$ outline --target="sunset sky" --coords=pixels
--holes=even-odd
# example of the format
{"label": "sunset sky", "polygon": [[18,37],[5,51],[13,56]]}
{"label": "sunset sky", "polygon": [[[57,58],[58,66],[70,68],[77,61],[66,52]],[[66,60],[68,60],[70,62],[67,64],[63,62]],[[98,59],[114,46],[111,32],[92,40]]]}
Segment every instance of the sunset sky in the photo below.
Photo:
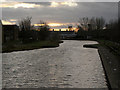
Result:
{"label": "sunset sky", "polygon": [[[32,24],[36,26],[40,22],[38,21],[42,20],[48,23],[49,26],[51,26],[51,28],[59,29],[60,28],[64,28],[64,29],[68,27],[68,25],[72,25],[75,28],[78,23],[79,19],[79,18],[86,17],[90,17],[88,18],[95,17],[99,17],[103,16],[106,20],[107,21],[109,21],[111,19],[117,19],[118,17],[118,3],[116,2],[64,2],[66,1],[60,2],[54,2],[56,1],[48,2],[17,2],[20,0],[12,0],[12,2],[2,2],[4,3],[0,4],[0,8],[2,8],[2,23],[5,24],[18,24],[18,21],[25,17],[30,16],[32,17]],[[97,1],[99,0],[96,0]]]}

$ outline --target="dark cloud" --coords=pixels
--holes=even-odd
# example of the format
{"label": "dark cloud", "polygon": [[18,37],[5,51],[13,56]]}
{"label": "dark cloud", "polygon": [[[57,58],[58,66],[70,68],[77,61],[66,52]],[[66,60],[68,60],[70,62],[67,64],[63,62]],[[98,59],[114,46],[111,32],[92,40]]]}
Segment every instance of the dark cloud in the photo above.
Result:
{"label": "dark cloud", "polygon": [[89,3],[85,2],[87,3],[76,3],[79,5],[75,7],[64,6],[52,7],[50,7],[51,3],[49,2],[40,2],[38,3],[34,3],[40,5],[44,6],[43,7],[39,7],[26,9],[27,8],[3,8],[2,11],[2,19],[6,20],[9,19],[16,19],[18,20],[27,16],[32,16],[33,20],[32,18],[33,23],[37,23],[40,21],[38,20],[43,20],[47,22],[69,23],[77,23],[79,18],[86,17],[99,17],[103,16],[108,22],[111,19],[117,19],[118,15],[118,3],[114,2],[95,3],[93,2]]}

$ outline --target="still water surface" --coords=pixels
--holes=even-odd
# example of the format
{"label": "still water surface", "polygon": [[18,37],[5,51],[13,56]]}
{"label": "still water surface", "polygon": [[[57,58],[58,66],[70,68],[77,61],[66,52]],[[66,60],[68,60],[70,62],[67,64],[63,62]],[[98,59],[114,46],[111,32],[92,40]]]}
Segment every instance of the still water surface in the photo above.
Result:
{"label": "still water surface", "polygon": [[4,53],[3,56],[3,87],[10,88],[31,88],[46,87],[50,87],[69,88],[107,88],[105,77],[103,69],[99,55],[97,49],[85,48],[83,48],[83,45],[86,44],[95,44],[98,42],[92,41],[81,41],[65,40],[64,43],[60,44],[60,46],[56,48],[48,48],[40,49],[25,51],[21,51],[9,53]]}

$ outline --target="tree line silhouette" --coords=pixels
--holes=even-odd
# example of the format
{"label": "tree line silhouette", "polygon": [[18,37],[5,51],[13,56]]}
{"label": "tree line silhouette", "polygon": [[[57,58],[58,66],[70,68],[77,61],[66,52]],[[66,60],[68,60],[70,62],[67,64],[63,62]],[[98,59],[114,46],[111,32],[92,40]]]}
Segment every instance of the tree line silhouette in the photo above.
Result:
{"label": "tree line silhouette", "polygon": [[83,17],[85,18],[80,18],[78,22],[81,24],[79,26],[78,24],[78,29],[79,29],[77,33],[77,38],[80,39],[92,39],[90,38],[95,39],[103,39],[113,41],[120,43],[120,32],[119,27],[120,19],[118,20],[110,20],[109,23],[106,23],[105,19],[102,17],[98,18],[100,17],[93,17],[89,19],[88,17]]}
{"label": "tree line silhouette", "polygon": [[[91,18],[85,17],[81,18],[79,18],[79,25],[77,26],[78,30],[79,31],[75,33],[78,35],[74,38],[77,39],[101,39],[113,41],[120,43],[120,31],[118,26],[119,26],[120,19],[118,20],[110,20],[109,23],[106,23],[105,19],[102,17],[93,17]],[[19,35],[20,40],[24,43],[37,41],[52,40],[58,40],[60,39],[58,33],[53,33],[53,35],[51,35],[50,31],[49,33],[50,28],[47,24],[46,22],[39,20],[41,21],[37,24],[41,24],[42,25],[38,27],[38,30],[35,30],[34,26],[31,25],[31,21],[32,17],[27,17],[19,21],[19,26],[20,30]],[[68,26],[69,29],[72,29],[72,26]]]}
{"label": "tree line silhouette", "polygon": [[54,35],[51,36],[50,31],[49,32],[50,28],[47,24],[46,22],[40,20],[38,24],[40,24],[40,26],[38,26],[37,31],[34,27],[34,26],[31,25],[31,21],[32,17],[27,17],[19,21],[19,29],[20,27],[19,36],[20,40],[24,43],[35,42],[35,41],[39,41],[52,40],[50,41],[58,40],[59,42],[59,40],[58,36],[55,32]]}

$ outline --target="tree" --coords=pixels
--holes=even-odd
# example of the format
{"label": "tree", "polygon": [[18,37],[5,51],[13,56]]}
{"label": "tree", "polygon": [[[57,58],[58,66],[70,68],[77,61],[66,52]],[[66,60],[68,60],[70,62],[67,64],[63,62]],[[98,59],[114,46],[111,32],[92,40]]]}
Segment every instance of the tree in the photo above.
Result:
{"label": "tree", "polygon": [[23,31],[23,30],[26,31],[31,30],[31,21],[32,17],[27,17],[23,19],[18,22],[19,24],[20,30]]}
{"label": "tree", "polygon": [[120,41],[120,36],[119,23],[120,23],[119,20],[110,20],[108,25],[107,26],[107,27],[110,31],[110,39],[118,42]]}
{"label": "tree", "polygon": [[105,20],[102,16],[101,18],[96,18],[96,24],[97,30],[102,29],[103,29],[103,28],[105,24]]}
{"label": "tree", "polygon": [[23,19],[18,22],[19,24],[20,31],[19,36],[23,43],[28,43],[32,41],[33,40],[32,35],[33,37],[33,34],[31,30],[32,29],[31,22],[32,17],[27,17]]}
{"label": "tree", "polygon": [[83,17],[85,18],[79,18],[79,21],[78,21],[83,29],[86,30],[87,30],[89,21],[88,17]]}
{"label": "tree", "polygon": [[103,28],[105,24],[105,19],[102,17],[99,18],[99,17],[94,18],[93,16],[90,20],[88,17],[83,17],[85,18],[79,18],[79,21],[77,22],[79,22],[81,27],[85,30],[88,30],[86,29],[91,28],[91,30],[93,30],[98,29],[96,30],[100,29],[104,29]]}
{"label": "tree", "polygon": [[46,40],[49,36],[49,29],[50,29],[46,22],[39,20],[41,21],[37,24],[41,25],[39,27],[39,40]]}
{"label": "tree", "polygon": [[94,30],[96,29],[96,22],[94,17],[92,17],[89,22],[90,26],[91,24],[91,29]]}

